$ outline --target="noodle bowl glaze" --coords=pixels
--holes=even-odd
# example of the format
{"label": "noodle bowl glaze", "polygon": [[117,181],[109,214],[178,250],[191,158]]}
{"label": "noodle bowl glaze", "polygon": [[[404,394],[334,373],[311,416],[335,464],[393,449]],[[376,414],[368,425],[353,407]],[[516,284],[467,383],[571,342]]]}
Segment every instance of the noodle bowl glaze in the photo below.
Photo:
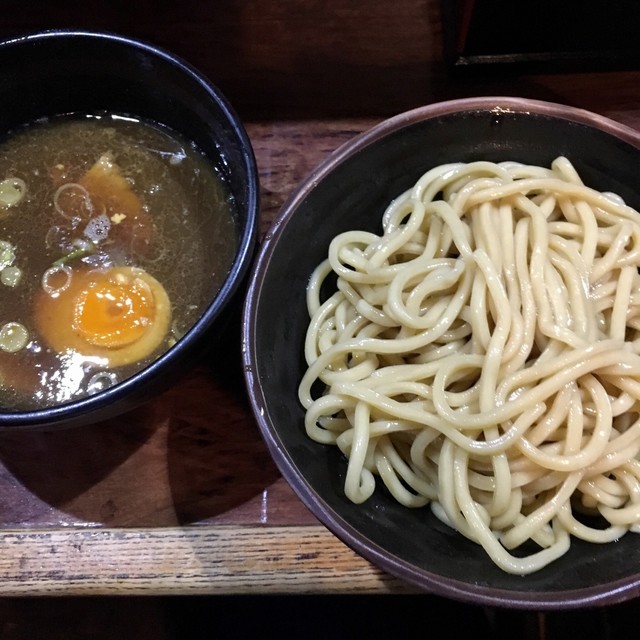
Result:
{"label": "noodle bowl glaze", "polygon": [[[640,159],[640,135],[598,115],[554,104],[511,98],[481,98],[437,104],[391,118],[337,150],[291,196],[262,249],[245,308],[245,368],[255,414],[275,461],[300,497],[337,536],[381,568],[428,591],[472,602],[524,608],[569,608],[633,598],[640,583],[640,539],[635,532],[636,480],[615,468],[618,462],[637,468],[637,405],[631,397],[638,382],[634,307],[637,294],[636,230],[640,196],[634,171]],[[520,179],[533,188],[512,188],[525,201],[512,208],[482,205],[482,191],[508,189]],[[564,528],[574,518],[571,534],[557,523],[539,534],[526,527],[529,515],[547,525],[545,500],[555,494]],[[472,220],[438,203],[455,193],[469,199]],[[584,206],[616,210],[599,231]],[[554,197],[537,181],[551,178],[564,183]],[[621,259],[613,283],[604,285],[615,255]],[[509,441],[516,443],[519,461],[509,468]],[[542,466],[539,474],[524,462],[528,455]],[[273,326],[283,326],[282,338],[266,335]],[[540,302],[536,308],[521,302],[527,296]],[[532,223],[526,235],[520,230],[526,217]],[[509,279],[527,284],[516,292]],[[626,231],[625,215],[636,221]],[[288,273],[288,287],[277,284]],[[529,481],[536,491],[525,496]]]}

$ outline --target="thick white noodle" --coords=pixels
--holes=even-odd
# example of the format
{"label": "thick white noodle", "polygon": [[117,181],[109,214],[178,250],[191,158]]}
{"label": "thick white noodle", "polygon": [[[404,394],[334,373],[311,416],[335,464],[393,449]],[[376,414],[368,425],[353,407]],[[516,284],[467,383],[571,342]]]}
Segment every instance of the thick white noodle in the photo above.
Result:
{"label": "thick white noodle", "polygon": [[[588,188],[568,158],[559,157],[547,168],[511,162],[454,163],[433,168],[390,203],[382,218],[382,234],[354,230],[337,236],[308,283],[307,302],[310,319],[304,350],[308,368],[298,388],[309,436],[320,443],[338,446],[348,460],[344,494],[356,504],[368,500],[376,489],[376,477],[398,502],[413,509],[429,504],[435,516],[481,546],[503,571],[523,575],[538,571],[568,551],[572,537],[603,544],[640,530],[640,216],[616,195]],[[329,299],[321,300],[320,288],[331,274],[337,275],[337,289]]]}

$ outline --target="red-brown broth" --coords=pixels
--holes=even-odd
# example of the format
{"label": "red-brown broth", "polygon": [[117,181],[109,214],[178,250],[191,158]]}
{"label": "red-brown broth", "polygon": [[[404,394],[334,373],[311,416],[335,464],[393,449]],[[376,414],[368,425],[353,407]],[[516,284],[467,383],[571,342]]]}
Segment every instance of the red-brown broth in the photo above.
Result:
{"label": "red-brown broth", "polygon": [[15,263],[24,273],[17,287],[0,286],[0,327],[8,322],[19,322],[29,330],[29,344],[17,353],[0,352],[0,406],[5,410],[31,410],[71,401],[88,394],[88,380],[105,367],[67,352],[61,354],[50,348],[38,332],[34,314],[34,297],[41,288],[43,274],[54,262],[73,251],[72,242],[80,237],[87,241],[87,224],[101,212],[81,211],[81,204],[66,201],[64,213],[53,204],[59,185],[78,182],[104,153],[108,153],[142,206],[141,218],[134,231],[123,232],[125,225],[111,225],[108,238],[89,255],[72,260],[67,264],[85,269],[124,266],[142,267],[163,285],[171,303],[171,328],[161,346],[138,362],[112,369],[117,382],[142,369],[188,331],[220,288],[230,268],[238,242],[233,202],[221,173],[190,142],[158,126],[128,117],[101,114],[77,118],[65,118],[36,123],[8,137],[0,146],[0,180],[17,177],[26,183],[26,195],[19,205],[0,209],[0,238],[15,245]]}

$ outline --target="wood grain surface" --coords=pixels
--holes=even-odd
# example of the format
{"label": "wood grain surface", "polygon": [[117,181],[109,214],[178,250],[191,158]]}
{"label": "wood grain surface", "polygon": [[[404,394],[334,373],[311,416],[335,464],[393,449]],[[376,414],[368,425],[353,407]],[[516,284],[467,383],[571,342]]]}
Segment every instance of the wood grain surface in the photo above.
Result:
{"label": "wood grain surface", "polygon": [[39,530],[5,532],[2,537],[2,549],[0,594],[39,596],[56,595],[225,595],[256,593],[267,594],[310,594],[412,593],[416,591],[379,571],[350,552],[321,525],[284,527],[224,526],[191,529],[167,526],[161,529]]}

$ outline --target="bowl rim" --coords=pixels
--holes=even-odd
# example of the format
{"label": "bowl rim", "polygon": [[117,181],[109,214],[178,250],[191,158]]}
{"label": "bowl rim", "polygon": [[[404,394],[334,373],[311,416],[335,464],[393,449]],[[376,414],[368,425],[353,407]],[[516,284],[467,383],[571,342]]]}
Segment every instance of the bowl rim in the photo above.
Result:
{"label": "bowl rim", "polygon": [[640,131],[606,116],[584,109],[556,102],[513,96],[480,96],[440,101],[408,110],[384,119],[341,144],[313,168],[294,189],[283,203],[261,246],[261,253],[265,243],[270,246],[273,236],[279,232],[289,216],[288,212],[297,206],[299,202],[313,186],[349,157],[359,152],[367,146],[395,131],[422,121],[461,112],[490,111],[499,116],[515,113],[532,113],[564,120],[597,128],[635,146],[640,148]]}
{"label": "bowl rim", "polygon": [[114,31],[53,28],[29,32],[0,41],[0,53],[4,48],[27,46],[39,42],[62,40],[76,40],[103,41],[140,51],[153,58],[161,60],[176,69],[202,88],[208,97],[217,105],[231,129],[238,139],[248,184],[245,222],[231,266],[219,290],[201,315],[176,345],[145,367],[114,386],[98,393],[63,404],[34,410],[13,412],[0,409],[0,430],[28,429],[46,427],[74,426],[86,422],[86,416],[100,410],[101,420],[113,417],[137,406],[141,401],[133,401],[116,409],[115,403],[119,398],[126,397],[142,380],[147,387],[158,383],[161,371],[179,362],[185,352],[217,319],[238,293],[250,270],[257,245],[260,205],[260,192],[258,168],[253,146],[241,118],[224,93],[209,77],[179,55],[146,40],[124,35]]}
{"label": "bowl rim", "polygon": [[341,144],[304,177],[285,200],[260,245],[247,289],[242,314],[242,349],[243,369],[250,405],[263,439],[279,470],[306,507],[315,515],[328,530],[359,555],[395,577],[428,593],[478,605],[517,609],[558,610],[575,609],[619,603],[640,594],[640,570],[633,576],[608,583],[604,589],[599,584],[588,588],[546,592],[507,589],[473,584],[419,569],[405,560],[389,554],[346,521],[315,491],[285,447],[276,427],[269,422],[268,403],[258,376],[256,329],[260,293],[275,249],[288,223],[309,192],[338,166],[376,141],[398,130],[416,123],[454,113],[480,111],[489,111],[499,115],[511,113],[531,113],[591,126],[622,140],[640,149],[640,132],[608,117],[583,109],[555,102],[511,96],[482,96],[442,101],[414,108],[383,120]]}

